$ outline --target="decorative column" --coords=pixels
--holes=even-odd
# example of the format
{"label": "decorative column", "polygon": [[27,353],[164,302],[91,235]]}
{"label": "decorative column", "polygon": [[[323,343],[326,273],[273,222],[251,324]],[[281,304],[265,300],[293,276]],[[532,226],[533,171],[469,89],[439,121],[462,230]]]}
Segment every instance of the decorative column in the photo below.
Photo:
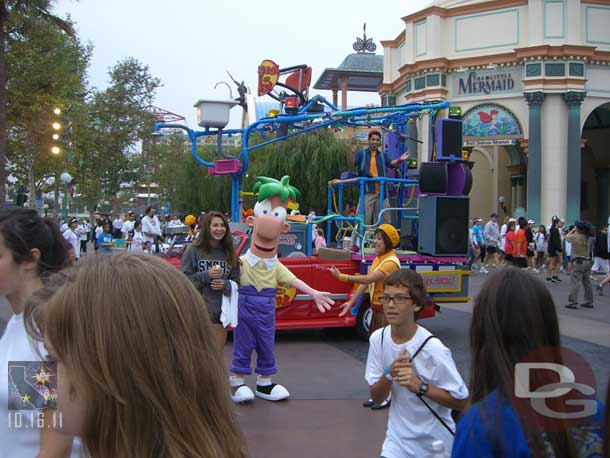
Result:
{"label": "decorative column", "polygon": [[332,89],[332,102],[334,106],[337,106],[338,102],[338,88],[337,86],[333,86]]}
{"label": "decorative column", "polygon": [[580,107],[585,96],[585,92],[575,92],[571,91],[563,94],[568,107],[568,134],[567,175],[566,189],[567,203],[566,223],[571,224],[580,217],[581,185],[581,147]]}
{"label": "decorative column", "polygon": [[341,78],[341,87],[342,95],[341,110],[347,110],[347,100],[348,80],[348,76],[346,75],[342,75]]}
{"label": "decorative column", "polygon": [[528,218],[540,223],[541,219],[541,196],[542,192],[541,181],[542,170],[541,165],[541,107],[543,103],[545,94],[542,92],[533,92],[523,94],[529,106],[529,130],[527,164],[527,210]]}

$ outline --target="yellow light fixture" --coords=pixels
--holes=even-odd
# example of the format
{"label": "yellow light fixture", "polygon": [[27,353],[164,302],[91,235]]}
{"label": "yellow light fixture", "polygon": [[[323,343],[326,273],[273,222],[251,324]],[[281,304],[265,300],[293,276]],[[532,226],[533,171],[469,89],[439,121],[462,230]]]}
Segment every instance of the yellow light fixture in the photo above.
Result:
{"label": "yellow light fixture", "polygon": [[51,152],[56,155],[60,154],[61,150],[59,147],[55,146],[54,145],[51,149]]}
{"label": "yellow light fixture", "polygon": [[52,136],[53,140],[59,140],[59,135],[57,134],[53,134]]}
{"label": "yellow light fixture", "polygon": [[53,113],[56,115],[60,115],[61,113],[61,109],[57,107],[56,106],[53,110]]}
{"label": "yellow light fixture", "polygon": [[52,124],[52,128],[55,130],[60,130],[62,126],[61,125],[61,124],[57,122],[53,122]]}

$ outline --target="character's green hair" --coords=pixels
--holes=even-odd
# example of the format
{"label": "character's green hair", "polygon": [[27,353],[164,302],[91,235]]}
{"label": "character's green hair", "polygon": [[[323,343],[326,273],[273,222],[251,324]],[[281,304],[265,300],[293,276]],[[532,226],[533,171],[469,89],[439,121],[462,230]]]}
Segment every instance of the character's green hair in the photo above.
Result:
{"label": "character's green hair", "polygon": [[300,195],[300,191],[295,187],[289,184],[290,177],[286,175],[279,181],[277,179],[260,176],[258,177],[254,187],[254,192],[258,194],[258,203],[273,196],[280,196],[282,202],[286,202],[288,198],[295,200]]}

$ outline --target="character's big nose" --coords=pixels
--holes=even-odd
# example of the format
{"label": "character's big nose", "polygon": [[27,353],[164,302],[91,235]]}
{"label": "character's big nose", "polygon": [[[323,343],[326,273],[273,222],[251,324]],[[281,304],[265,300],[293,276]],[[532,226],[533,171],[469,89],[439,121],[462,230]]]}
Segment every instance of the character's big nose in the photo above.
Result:
{"label": "character's big nose", "polygon": [[277,217],[262,215],[257,218],[257,233],[263,238],[269,238],[267,239],[277,238],[280,234],[282,230],[283,226],[283,221]]}

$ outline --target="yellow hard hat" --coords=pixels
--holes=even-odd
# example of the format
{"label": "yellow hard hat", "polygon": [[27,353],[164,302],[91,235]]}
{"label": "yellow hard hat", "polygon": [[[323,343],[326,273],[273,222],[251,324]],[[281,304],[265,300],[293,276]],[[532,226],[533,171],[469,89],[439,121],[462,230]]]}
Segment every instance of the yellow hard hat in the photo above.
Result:
{"label": "yellow hard hat", "polygon": [[184,224],[190,226],[194,224],[196,224],[196,217],[193,215],[190,214],[186,216],[184,220]]}
{"label": "yellow hard hat", "polygon": [[383,224],[378,227],[378,229],[382,231],[387,235],[393,246],[394,247],[395,247],[399,244],[400,240],[400,236],[396,229],[392,225],[388,224]]}

